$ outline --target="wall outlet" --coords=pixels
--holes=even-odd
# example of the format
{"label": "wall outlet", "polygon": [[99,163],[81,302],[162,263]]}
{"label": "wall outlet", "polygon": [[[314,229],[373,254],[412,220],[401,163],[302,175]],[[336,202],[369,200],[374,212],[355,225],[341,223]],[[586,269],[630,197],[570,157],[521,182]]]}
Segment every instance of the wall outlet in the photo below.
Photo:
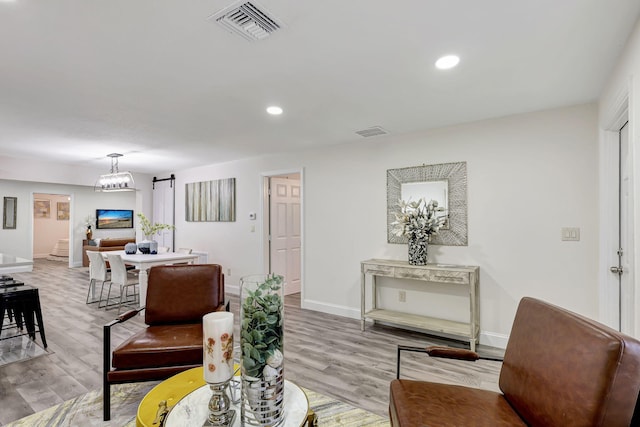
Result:
{"label": "wall outlet", "polygon": [[231,275],[231,270],[229,267],[227,270],[227,276],[230,277]]}
{"label": "wall outlet", "polygon": [[402,290],[400,290],[398,294],[398,298],[399,302],[406,302],[406,291]]}

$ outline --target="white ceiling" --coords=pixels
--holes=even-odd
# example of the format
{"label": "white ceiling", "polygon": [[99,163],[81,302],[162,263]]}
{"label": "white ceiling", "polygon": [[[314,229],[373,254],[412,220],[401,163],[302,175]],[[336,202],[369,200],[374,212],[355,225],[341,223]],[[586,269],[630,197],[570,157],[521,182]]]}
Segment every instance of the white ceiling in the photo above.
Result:
{"label": "white ceiling", "polygon": [[[258,155],[361,140],[355,131],[378,125],[395,135],[414,131],[511,114],[596,101],[640,13],[639,0],[321,0],[260,0],[256,2],[285,25],[265,41],[247,42],[206,18],[233,1],[224,0],[18,0],[0,4],[0,154],[109,167],[108,153],[121,152],[120,169],[151,173],[180,169]],[[459,66],[449,72],[436,70],[433,65],[438,56],[454,52],[462,58]],[[280,117],[267,116],[265,107],[276,103],[286,110]]]}

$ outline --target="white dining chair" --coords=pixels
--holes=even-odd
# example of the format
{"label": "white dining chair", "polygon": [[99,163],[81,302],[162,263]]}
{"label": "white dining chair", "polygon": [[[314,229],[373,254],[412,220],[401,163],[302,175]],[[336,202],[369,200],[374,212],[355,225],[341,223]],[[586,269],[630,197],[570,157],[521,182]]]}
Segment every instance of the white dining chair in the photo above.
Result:
{"label": "white dining chair", "polygon": [[[135,286],[138,285],[137,277],[129,277],[125,264],[120,255],[107,253],[107,257],[111,270],[111,280],[105,306],[106,309],[114,308],[114,306],[118,305],[118,313],[120,313],[123,303],[136,302],[136,297],[140,294],[135,292]],[[119,286],[120,294],[119,303],[109,304],[111,289],[113,284]],[[133,288],[135,293],[129,295],[129,288]],[[129,296],[134,296],[133,300],[128,300]]]}
{"label": "white dining chair", "polygon": [[[107,269],[105,261],[101,253],[96,251],[87,251],[87,255],[89,259],[89,275],[90,279],[86,302],[87,304],[96,303],[100,303],[102,299],[104,284],[109,281],[109,269]],[[100,296],[97,300],[95,296],[95,289],[97,282],[101,282]],[[92,296],[92,300],[90,302],[90,295]]]}
{"label": "white dining chair", "polygon": [[185,254],[190,254],[192,253],[192,249],[190,248],[178,248],[176,251],[176,253]]}

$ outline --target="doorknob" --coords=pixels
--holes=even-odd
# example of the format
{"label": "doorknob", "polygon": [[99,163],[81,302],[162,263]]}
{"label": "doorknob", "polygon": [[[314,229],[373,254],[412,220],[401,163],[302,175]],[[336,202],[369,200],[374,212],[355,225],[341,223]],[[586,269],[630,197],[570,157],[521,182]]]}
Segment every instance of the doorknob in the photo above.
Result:
{"label": "doorknob", "polygon": [[623,268],[621,267],[616,266],[612,266],[611,268],[610,266],[610,271],[615,274],[622,275],[623,273]]}

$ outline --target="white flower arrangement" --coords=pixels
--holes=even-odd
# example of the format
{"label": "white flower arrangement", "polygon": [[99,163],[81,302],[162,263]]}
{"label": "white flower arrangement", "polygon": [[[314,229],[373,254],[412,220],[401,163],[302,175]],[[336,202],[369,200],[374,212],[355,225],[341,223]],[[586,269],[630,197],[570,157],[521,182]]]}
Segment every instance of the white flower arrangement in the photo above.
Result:
{"label": "white flower arrangement", "polygon": [[400,200],[397,204],[399,211],[395,213],[396,221],[392,222],[392,232],[397,236],[402,236],[413,237],[419,239],[428,239],[430,235],[438,232],[445,222],[447,218],[444,207],[439,207],[437,200],[430,200],[428,203],[422,198],[417,201],[408,201]]}

